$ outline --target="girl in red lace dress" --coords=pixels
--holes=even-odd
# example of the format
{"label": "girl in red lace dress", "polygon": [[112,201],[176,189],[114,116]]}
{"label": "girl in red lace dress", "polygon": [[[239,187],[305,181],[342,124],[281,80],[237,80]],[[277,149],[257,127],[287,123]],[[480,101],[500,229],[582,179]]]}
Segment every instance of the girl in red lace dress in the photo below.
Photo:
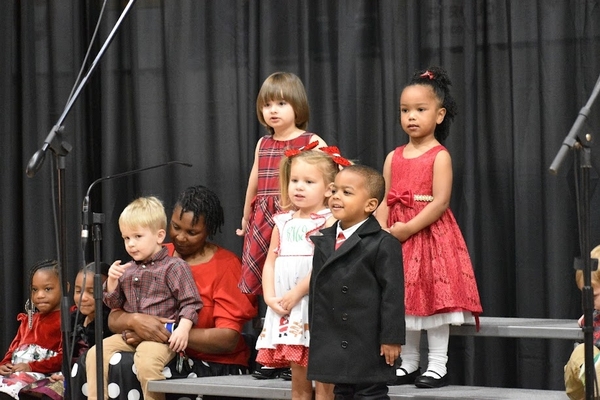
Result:
{"label": "girl in red lace dress", "polygon": [[309,116],[309,108],[307,96],[301,80],[294,74],[287,72],[276,72],[269,76],[264,82],[257,97],[256,108],[258,119],[268,130],[268,134],[262,137],[256,145],[254,161],[248,183],[241,226],[236,232],[240,237],[245,235],[242,256],[242,276],[238,287],[245,293],[262,294],[262,271],[269,245],[274,224],[273,215],[281,211],[279,203],[279,181],[278,176],[279,164],[285,150],[291,148],[300,148],[314,141],[318,141],[320,146],[327,146],[317,134],[306,132]]}
{"label": "girl in red lace dress", "polygon": [[60,313],[61,289],[58,263],[53,260],[46,260],[35,264],[32,268],[30,284],[31,294],[26,306],[27,314],[23,313],[18,314],[17,319],[21,322],[18,330],[4,357],[0,363],[0,399],[18,399],[22,388],[46,377],[46,374],[60,371],[62,362],[62,338],[60,326]]}
{"label": "girl in red lace dress", "polygon": [[[402,350],[402,359],[394,384],[414,383],[418,387],[433,388],[447,385],[447,353],[450,324],[461,324],[475,319],[482,311],[479,295],[469,254],[459,227],[449,207],[452,187],[452,167],[450,155],[441,143],[448,135],[451,122],[456,113],[456,104],[449,92],[450,79],[442,68],[433,67],[416,73],[403,91],[400,98],[400,124],[409,137],[409,143],[389,153],[384,163],[383,174],[386,181],[387,202],[383,202],[377,212],[377,218],[384,228],[401,241],[405,276],[406,344]],[[427,330],[429,348],[427,370],[421,376],[419,365],[420,330]]]}

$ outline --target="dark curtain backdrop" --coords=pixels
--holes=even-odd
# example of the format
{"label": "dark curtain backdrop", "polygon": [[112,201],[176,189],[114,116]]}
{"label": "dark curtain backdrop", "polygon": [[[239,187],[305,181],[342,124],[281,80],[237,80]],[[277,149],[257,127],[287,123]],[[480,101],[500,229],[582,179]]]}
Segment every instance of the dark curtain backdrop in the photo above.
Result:
{"label": "dark curtain backdrop", "polygon": [[[26,165],[62,114],[88,46],[102,6],[101,0],[24,0],[3,2],[0,18],[0,86],[2,151],[1,190],[1,348],[5,350],[16,332],[16,314],[22,310],[29,286],[28,268],[39,259],[58,257],[53,199],[57,191],[57,164],[64,164],[67,250],[65,271],[70,281],[85,261],[92,261],[91,242],[85,255],[80,245],[81,203],[89,185],[100,177],[174,160],[192,163],[193,167],[172,166],[98,184],[92,191],[91,210],[106,217],[102,229],[102,258],[108,262],[126,256],[116,222],[123,207],[136,196],[153,194],[162,198],[170,209],[178,192],[189,185],[204,184],[218,192],[226,210],[226,225],[215,241],[239,254],[243,242],[234,234],[241,217],[245,190],[256,142],[265,131],[256,120],[255,99],[262,82],[270,73],[280,70],[298,73],[307,88],[311,109],[309,128],[354,160],[381,169],[386,153],[408,140],[398,124],[398,96],[414,70],[436,63],[449,71],[460,110],[446,144],[453,158],[454,187],[451,205],[468,243],[482,297],[484,315],[550,318],[577,318],[581,315],[580,295],[574,282],[573,259],[580,254],[575,193],[574,152],[570,151],[557,176],[549,173],[549,167],[580,110],[588,100],[600,71],[600,0],[528,0],[524,1],[426,0],[281,1],[269,0],[138,0],[66,118],[61,136],[73,149],[61,158],[49,150],[39,172],[32,178],[25,176]],[[569,341],[452,337],[449,367],[453,384],[562,389],[562,369],[573,346]],[[98,52],[128,2],[110,0],[87,68]],[[591,245],[600,243],[598,193],[591,192]],[[588,131],[596,137],[600,129],[600,103],[590,110]],[[600,149],[592,148],[593,161],[600,159]],[[598,173],[592,169],[592,184],[595,188]]]}

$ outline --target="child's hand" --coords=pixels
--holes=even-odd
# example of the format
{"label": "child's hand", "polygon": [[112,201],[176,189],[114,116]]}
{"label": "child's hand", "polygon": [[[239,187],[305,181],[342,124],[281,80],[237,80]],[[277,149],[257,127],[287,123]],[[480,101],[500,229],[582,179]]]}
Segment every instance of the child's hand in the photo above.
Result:
{"label": "child's hand", "polygon": [[116,260],[111,266],[108,272],[108,278],[106,284],[107,290],[109,293],[114,291],[116,289],[118,280],[123,274],[126,269],[132,265],[131,262],[121,265],[121,260]]}
{"label": "child's hand", "polygon": [[28,363],[20,363],[13,365],[12,372],[31,372],[31,369]]}
{"label": "child's hand", "polygon": [[244,236],[247,231],[247,225],[248,221],[244,218],[242,218],[241,223],[241,228],[236,230],[236,235],[240,236]]}
{"label": "child's hand", "polygon": [[282,307],[281,302],[282,297],[264,297],[265,304],[270,308],[276,313],[279,315],[284,315],[288,314],[288,311]]}
{"label": "child's hand", "polygon": [[64,376],[62,375],[63,374],[59,372],[57,373],[53,373],[49,378],[50,382],[64,381]]}
{"label": "child's hand", "polygon": [[286,310],[286,313],[290,313],[289,312],[295,305],[299,303],[303,296],[303,295],[296,290],[293,289],[284,294],[284,295],[279,302],[279,304],[283,310]]}
{"label": "child's hand", "polygon": [[396,222],[389,228],[389,232],[401,242],[403,242],[407,240],[413,234],[408,231],[407,226],[405,223],[401,222]]}
{"label": "child's hand", "polygon": [[382,344],[380,347],[380,355],[385,357],[385,360],[388,365],[393,366],[395,362],[401,354],[401,345],[397,344]]}
{"label": "child's hand", "polygon": [[189,334],[189,330],[178,326],[172,333],[168,341],[169,342],[169,346],[173,351],[177,352],[184,351],[187,347]]}
{"label": "child's hand", "polygon": [[7,363],[7,364],[0,365],[0,375],[5,376],[10,375],[12,372],[13,374],[13,366],[11,363]]}
{"label": "child's hand", "polygon": [[193,321],[189,319],[182,317],[179,321],[177,328],[172,332],[168,340],[169,346],[173,351],[177,352],[184,351],[186,348],[188,343],[189,333],[193,325]]}

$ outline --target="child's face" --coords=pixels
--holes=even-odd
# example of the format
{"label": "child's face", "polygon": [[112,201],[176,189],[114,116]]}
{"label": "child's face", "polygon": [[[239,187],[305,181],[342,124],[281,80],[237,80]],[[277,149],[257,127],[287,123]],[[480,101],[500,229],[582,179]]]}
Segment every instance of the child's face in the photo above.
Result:
{"label": "child's face", "polygon": [[440,107],[439,102],[434,93],[433,88],[427,85],[410,85],[405,88],[402,93],[400,99],[400,117],[403,130],[412,138],[421,138],[434,134],[436,126],[443,121],[446,110]]}
{"label": "child's face", "polygon": [[291,104],[282,99],[272,100],[265,103],[262,108],[262,112],[265,123],[276,131],[282,131],[291,127],[295,127],[295,112]]}
{"label": "child's face", "polygon": [[317,165],[308,163],[300,159],[293,159],[290,172],[290,180],[288,186],[288,193],[291,201],[297,209],[307,213],[318,212],[324,208],[325,200],[330,192],[327,184],[324,179],[324,175],[321,169]]}
{"label": "child's face", "polygon": [[[93,290],[93,286],[94,274],[91,272],[80,272],[77,275],[75,280],[74,297],[74,304],[78,306],[81,314],[89,316],[93,316],[95,311],[95,302]],[[84,276],[85,278],[85,286],[84,283]]]}
{"label": "child's face", "polygon": [[366,219],[376,208],[378,201],[370,196],[365,186],[364,177],[352,171],[342,170],[337,174],[331,190],[332,194],[329,200],[329,206],[334,217],[340,221],[342,229],[346,229]]}
{"label": "child's face", "polygon": [[32,279],[31,294],[31,300],[35,307],[42,313],[50,312],[60,308],[61,292],[60,281],[58,275],[53,270],[47,269],[42,269],[35,272]]}
{"label": "child's face", "polygon": [[121,226],[121,232],[124,242],[126,250],[131,257],[136,261],[141,262],[145,261],[161,250],[163,240],[164,240],[166,233],[164,229],[159,229],[157,232],[153,232],[149,227],[137,227]]}

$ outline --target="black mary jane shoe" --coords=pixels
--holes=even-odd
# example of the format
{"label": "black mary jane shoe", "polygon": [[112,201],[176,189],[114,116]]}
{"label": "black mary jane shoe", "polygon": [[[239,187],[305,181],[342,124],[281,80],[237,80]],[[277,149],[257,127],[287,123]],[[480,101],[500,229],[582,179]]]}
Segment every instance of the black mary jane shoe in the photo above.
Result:
{"label": "black mary jane shoe", "polygon": [[259,366],[252,374],[252,376],[256,379],[264,380],[269,379],[276,379],[280,377],[282,371],[283,371],[287,368],[266,368],[262,366]]}
{"label": "black mary jane shoe", "polygon": [[415,379],[421,375],[421,371],[420,368],[410,373],[406,373],[408,372],[403,368],[397,368],[402,371],[406,374],[402,376],[398,376],[392,380],[387,383],[388,386],[392,386],[409,384],[413,384],[415,381]]}
{"label": "black mary jane shoe", "polygon": [[436,375],[440,378],[436,378],[424,375],[418,376],[414,381],[415,386],[419,388],[438,388],[443,387],[448,385],[448,374],[441,376],[435,371],[426,371]]}
{"label": "black mary jane shoe", "polygon": [[280,378],[287,381],[291,381],[292,379],[292,374],[291,369],[284,369],[280,374]]}

